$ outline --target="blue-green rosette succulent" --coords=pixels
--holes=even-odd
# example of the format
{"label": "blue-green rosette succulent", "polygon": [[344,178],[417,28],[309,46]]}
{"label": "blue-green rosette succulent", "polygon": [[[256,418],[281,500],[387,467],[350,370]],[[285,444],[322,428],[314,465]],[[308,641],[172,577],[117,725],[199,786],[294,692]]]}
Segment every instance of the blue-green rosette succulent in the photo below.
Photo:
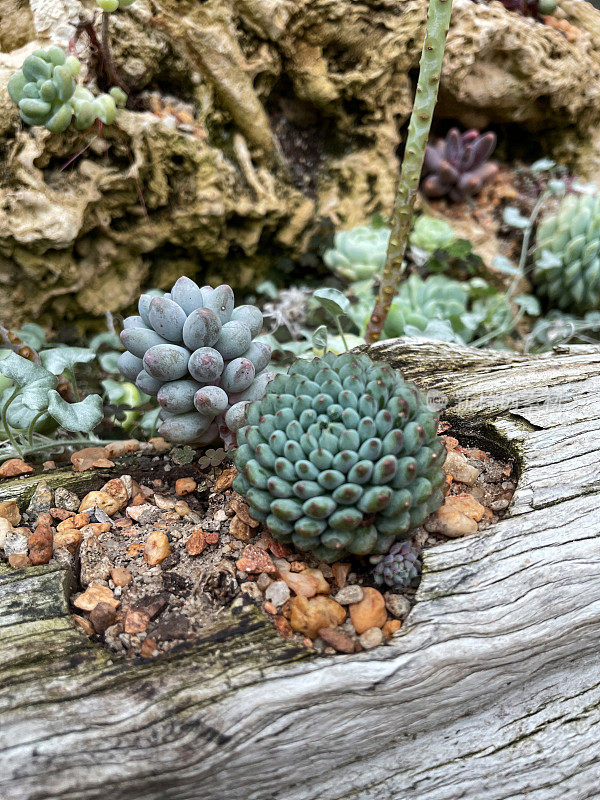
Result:
{"label": "blue-green rosette succulent", "polygon": [[456,236],[451,226],[443,220],[433,217],[425,215],[421,215],[416,221],[410,234],[409,240],[409,244],[422,250],[430,253],[440,249],[447,247],[455,241]]}
{"label": "blue-green rosette succulent", "polygon": [[374,363],[367,355],[347,353],[338,356],[328,352],[322,359],[298,360],[286,374],[278,374],[267,388],[267,395],[246,407],[246,424],[238,430],[238,449],[235,462],[239,472],[233,487],[244,496],[255,519],[263,520],[273,537],[330,563],[349,554],[387,553],[394,541],[404,537],[442,504],[444,445],[437,436],[437,417],[428,409],[423,395],[390,366]]}
{"label": "blue-green rosette succulent", "polygon": [[53,133],[65,132],[74,117],[77,130],[85,130],[97,120],[110,125],[115,119],[117,107],[124,105],[127,98],[121,89],[114,87],[109,94],[94,95],[87,89],[77,84],[75,79],[80,70],[80,61],[73,56],[67,56],[60,47],[52,46],[46,50],[38,49],[26,58],[21,69],[10,78],[7,88],[10,98],[18,105],[21,118],[29,126],[44,126]]}
{"label": "blue-green rosette succulent", "polygon": [[390,230],[384,227],[376,228],[369,226],[360,226],[347,231],[338,231],[334,237],[334,248],[327,250],[324,256],[324,262],[329,267],[339,276],[350,281],[356,281],[370,278],[382,270],[384,266],[390,234]]}

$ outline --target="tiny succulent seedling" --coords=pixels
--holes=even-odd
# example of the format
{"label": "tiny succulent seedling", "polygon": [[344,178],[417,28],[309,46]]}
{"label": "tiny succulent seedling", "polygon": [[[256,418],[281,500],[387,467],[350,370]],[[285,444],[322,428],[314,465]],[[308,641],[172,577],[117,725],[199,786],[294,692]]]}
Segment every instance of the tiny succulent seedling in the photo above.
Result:
{"label": "tiny succulent seedling", "polygon": [[97,121],[110,125],[115,119],[117,107],[125,104],[126,95],[119,87],[113,87],[108,94],[95,95],[75,81],[80,69],[80,61],[73,56],[68,56],[60,47],[52,46],[46,50],[38,49],[26,58],[21,69],[10,78],[7,89],[11,99],[18,105],[21,118],[29,126],[44,126],[52,133],[65,132],[73,119],[78,130],[87,129]]}
{"label": "tiny succulent seedling", "polygon": [[422,176],[421,189],[426,196],[432,198],[448,197],[451,201],[462,201],[479,193],[485,184],[492,180],[498,172],[498,166],[488,160],[496,147],[496,135],[491,132],[480,134],[475,130],[470,130],[461,134],[456,128],[452,128],[444,139],[440,139],[434,144],[427,144]]}
{"label": "tiny succulent seedling", "polygon": [[106,13],[111,13],[119,9],[129,8],[136,0],[96,0],[98,6]]}
{"label": "tiny succulent seedling", "polygon": [[126,350],[119,358],[119,370],[145,393],[156,396],[161,407],[160,416],[163,421],[158,434],[176,444],[209,444],[221,437],[228,446],[233,442],[233,434],[241,423],[246,404],[261,397],[274,374],[267,369],[271,356],[271,346],[256,340],[263,327],[263,314],[257,307],[250,305],[235,306],[233,292],[230,286],[200,287],[188,277],[180,277],[169,293],[161,296],[142,294],[138,305],[139,315],[125,319],[121,340]]}
{"label": "tiny succulent seedling", "polygon": [[450,224],[440,219],[426,215],[421,215],[415,222],[409,238],[409,242],[410,246],[431,253],[438,249],[442,249],[447,247],[455,241],[456,235]]}
{"label": "tiny succulent seedling", "polygon": [[394,542],[387,555],[372,558],[371,562],[376,561],[376,565],[373,571],[373,576],[376,584],[380,586],[384,585],[394,591],[402,590],[415,585],[418,581],[421,571],[421,551],[412,541]]}
{"label": "tiny succulent seedling", "polygon": [[338,356],[328,353],[322,359],[298,360],[287,373],[276,376],[267,388],[267,394],[246,408],[245,423],[238,431],[238,448],[235,460],[239,473],[233,487],[247,499],[252,517],[263,521],[275,539],[314,553],[320,559],[331,562],[350,554],[386,553],[395,540],[402,538],[442,504],[444,447],[437,435],[437,420],[419,391],[390,366],[375,364],[367,355],[347,353]]}

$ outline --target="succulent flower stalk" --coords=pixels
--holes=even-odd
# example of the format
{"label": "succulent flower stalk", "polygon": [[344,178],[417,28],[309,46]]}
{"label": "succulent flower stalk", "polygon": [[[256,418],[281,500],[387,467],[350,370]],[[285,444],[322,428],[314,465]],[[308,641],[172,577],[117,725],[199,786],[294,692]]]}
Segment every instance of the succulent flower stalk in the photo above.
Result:
{"label": "succulent flower stalk", "polygon": [[430,0],[415,100],[410,122],[398,189],[392,216],[390,240],[379,293],[366,333],[367,342],[372,343],[379,339],[403,269],[403,259],[410,231],[411,223],[426,147],[437,97],[447,33],[451,17],[452,0]]}
{"label": "succulent flower stalk", "polygon": [[255,340],[262,330],[263,314],[257,307],[250,305],[235,306],[231,286],[200,287],[188,277],[180,277],[168,294],[147,293],[141,296],[138,304],[139,316],[127,317],[120,339],[127,350],[119,357],[119,370],[145,393],[156,396],[162,408],[160,416],[164,421],[159,430],[159,434],[175,444],[209,444],[221,437],[227,446],[233,442],[233,435],[243,420],[243,413],[247,404],[262,397],[273,374],[267,370],[271,355],[271,347]]}
{"label": "succulent flower stalk", "polygon": [[395,540],[402,538],[442,504],[444,448],[437,434],[437,420],[419,391],[390,366],[376,364],[365,354],[344,353],[338,356],[328,353],[321,359],[298,360],[287,373],[276,376],[267,388],[267,395],[246,407],[245,424],[238,431],[238,448],[235,461],[239,473],[233,487],[246,498],[253,518],[264,521],[273,537],[331,563],[349,554],[386,553]]}

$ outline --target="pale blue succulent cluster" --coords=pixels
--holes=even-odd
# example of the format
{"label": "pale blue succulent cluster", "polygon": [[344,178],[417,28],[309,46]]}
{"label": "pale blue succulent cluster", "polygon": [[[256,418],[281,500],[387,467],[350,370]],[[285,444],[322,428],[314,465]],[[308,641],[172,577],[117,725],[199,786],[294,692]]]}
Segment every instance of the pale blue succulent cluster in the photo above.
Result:
{"label": "pale blue succulent cluster", "polygon": [[356,281],[371,278],[381,271],[384,267],[390,234],[390,229],[383,227],[359,226],[350,230],[337,232],[334,237],[334,248],[327,250],[324,255],[324,261],[338,276],[350,281]]}
{"label": "pale blue succulent cluster", "polygon": [[255,340],[262,330],[263,316],[261,310],[251,305],[234,306],[234,292],[229,285],[199,287],[193,280],[181,276],[168,294],[150,293],[142,295],[138,303],[139,316],[127,317],[120,338],[127,351],[119,357],[119,370],[145,393],[156,396],[162,408],[160,415],[164,421],[159,430],[160,435],[174,443],[207,444],[222,436],[226,442],[242,423],[244,410],[248,402],[262,397],[273,374],[267,370],[271,356],[271,346]]}
{"label": "pale blue succulent cluster", "polygon": [[437,420],[419,391],[390,366],[375,364],[367,355],[347,353],[337,356],[329,352],[321,359],[295,361],[288,373],[276,376],[267,388],[267,394],[246,408],[246,425],[238,430],[237,475],[233,487],[245,497],[253,517],[263,521],[275,539],[314,553],[320,559],[331,562],[350,554],[386,553],[396,539],[402,538],[442,504],[444,447],[437,435]]}
{"label": "pale blue succulent cluster", "polygon": [[18,105],[21,118],[29,126],[44,126],[53,133],[65,132],[74,117],[77,130],[87,129],[97,120],[110,125],[115,119],[117,107],[124,105],[127,97],[119,87],[113,87],[108,94],[95,95],[87,89],[77,84],[75,80],[81,68],[79,60],[73,56],[67,56],[60,47],[52,46],[46,50],[38,49],[26,58],[21,69],[10,78],[7,89],[11,99]]}

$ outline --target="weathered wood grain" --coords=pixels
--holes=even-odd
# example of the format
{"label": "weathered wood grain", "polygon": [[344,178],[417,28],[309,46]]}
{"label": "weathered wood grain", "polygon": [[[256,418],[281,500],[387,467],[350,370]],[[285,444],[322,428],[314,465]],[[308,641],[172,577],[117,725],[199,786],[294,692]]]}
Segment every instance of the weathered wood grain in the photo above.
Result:
{"label": "weathered wood grain", "polygon": [[514,800],[590,800],[600,795],[600,673],[597,666],[600,631],[600,442],[595,428],[600,418],[600,348],[580,346],[558,354],[527,357],[412,340],[377,344],[370,352],[393,362],[422,387],[447,394],[447,414],[468,436],[508,448],[520,458],[520,482],[508,515],[485,534],[454,540],[427,552],[417,603],[391,645],[361,655],[314,659],[279,638],[254,608],[238,606],[194,648],[151,663],[112,662],[108,653],[90,645],[69,622],[63,575],[56,567],[0,572],[0,797],[7,800],[212,800],[223,797],[248,800]]}

